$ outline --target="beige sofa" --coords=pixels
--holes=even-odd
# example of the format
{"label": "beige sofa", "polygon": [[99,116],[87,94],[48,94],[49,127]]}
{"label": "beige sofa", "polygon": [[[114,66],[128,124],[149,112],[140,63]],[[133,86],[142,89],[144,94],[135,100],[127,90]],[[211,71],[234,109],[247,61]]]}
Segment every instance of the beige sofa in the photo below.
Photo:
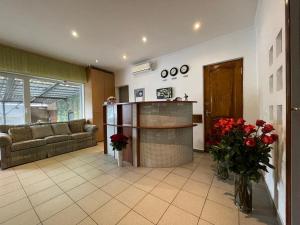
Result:
{"label": "beige sofa", "polygon": [[8,125],[0,125],[0,140],[1,162],[1,167],[2,169],[42,159],[88,147],[95,146],[97,143],[97,136],[96,138],[97,128],[95,125],[87,124],[85,119],[77,120],[66,122],[41,124],[12,126]]}

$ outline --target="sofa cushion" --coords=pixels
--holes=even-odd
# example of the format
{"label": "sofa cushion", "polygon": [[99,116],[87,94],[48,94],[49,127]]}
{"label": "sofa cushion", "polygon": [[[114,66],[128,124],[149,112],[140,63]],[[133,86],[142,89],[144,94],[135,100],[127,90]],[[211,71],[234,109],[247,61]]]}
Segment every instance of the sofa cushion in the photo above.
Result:
{"label": "sofa cushion", "polygon": [[69,123],[69,127],[72,133],[79,133],[83,132],[85,121],[86,123],[85,119],[80,119],[82,120],[78,120],[70,121]]}
{"label": "sofa cushion", "polygon": [[55,123],[57,124],[52,124],[52,128],[55,135],[66,135],[71,134],[71,132],[67,123]]}
{"label": "sofa cushion", "polygon": [[53,136],[53,131],[51,127],[51,125],[37,125],[35,126],[31,126],[32,135],[34,139],[38,139],[43,138],[49,136]]}
{"label": "sofa cushion", "polygon": [[56,136],[51,136],[45,137],[46,142],[47,144],[60,142],[69,140],[70,138],[70,136],[68,135],[54,135]]}
{"label": "sofa cushion", "polygon": [[74,140],[78,140],[83,139],[90,137],[91,137],[91,134],[87,132],[80,132],[82,133],[77,133],[71,134],[71,138]]}
{"label": "sofa cushion", "polygon": [[12,151],[16,151],[32,148],[41,146],[46,145],[46,141],[43,139],[32,139],[34,140],[20,141],[22,142],[13,143],[12,146]]}
{"label": "sofa cushion", "polygon": [[9,128],[8,132],[12,139],[12,141],[13,143],[22,141],[26,141],[32,139],[32,133],[30,128],[28,127],[30,126],[25,126],[21,127],[15,127]]}

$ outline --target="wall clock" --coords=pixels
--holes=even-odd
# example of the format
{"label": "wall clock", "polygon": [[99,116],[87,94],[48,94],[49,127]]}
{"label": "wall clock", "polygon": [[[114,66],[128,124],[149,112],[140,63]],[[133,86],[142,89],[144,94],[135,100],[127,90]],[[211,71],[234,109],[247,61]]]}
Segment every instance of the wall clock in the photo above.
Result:
{"label": "wall clock", "polygon": [[168,75],[168,70],[162,70],[161,72],[161,76],[162,78],[166,78]]}
{"label": "wall clock", "polygon": [[173,67],[170,71],[170,75],[172,76],[176,76],[178,72],[178,69],[175,67]]}
{"label": "wall clock", "polygon": [[182,65],[180,69],[180,73],[183,74],[184,74],[188,73],[189,69],[189,66],[187,65]]}

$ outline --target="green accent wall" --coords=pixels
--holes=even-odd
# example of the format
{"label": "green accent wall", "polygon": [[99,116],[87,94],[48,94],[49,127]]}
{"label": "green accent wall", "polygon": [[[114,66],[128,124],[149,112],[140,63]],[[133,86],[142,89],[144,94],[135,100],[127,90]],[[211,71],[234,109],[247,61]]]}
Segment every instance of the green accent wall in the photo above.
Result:
{"label": "green accent wall", "polygon": [[69,63],[51,58],[32,53],[3,45],[0,44],[0,72],[9,72],[22,74],[53,79],[60,80],[70,81],[80,83],[86,83],[87,79],[85,67]]}

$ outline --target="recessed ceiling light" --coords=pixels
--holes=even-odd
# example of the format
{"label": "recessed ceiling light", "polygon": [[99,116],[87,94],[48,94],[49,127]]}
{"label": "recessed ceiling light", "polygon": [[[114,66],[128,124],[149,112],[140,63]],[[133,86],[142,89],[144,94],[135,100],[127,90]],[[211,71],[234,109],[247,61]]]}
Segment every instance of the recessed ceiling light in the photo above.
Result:
{"label": "recessed ceiling light", "polygon": [[125,54],[122,56],[125,61],[127,59],[127,55]]}
{"label": "recessed ceiling light", "polygon": [[99,61],[97,58],[96,60],[95,60],[97,64]]}
{"label": "recessed ceiling light", "polygon": [[200,29],[201,27],[201,23],[199,22],[195,22],[193,27],[194,31],[196,31]]}
{"label": "recessed ceiling light", "polygon": [[143,43],[146,43],[147,42],[147,38],[148,37],[144,36],[142,38]]}
{"label": "recessed ceiling light", "polygon": [[73,37],[78,38],[79,36],[77,32],[78,31],[72,30],[71,33]]}

